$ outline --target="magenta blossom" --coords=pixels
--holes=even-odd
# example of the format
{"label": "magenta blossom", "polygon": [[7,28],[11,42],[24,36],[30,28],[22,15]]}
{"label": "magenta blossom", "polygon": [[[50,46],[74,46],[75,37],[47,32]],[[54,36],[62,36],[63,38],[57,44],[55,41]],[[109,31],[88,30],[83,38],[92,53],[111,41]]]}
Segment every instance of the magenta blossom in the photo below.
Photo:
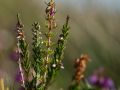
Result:
{"label": "magenta blossom", "polygon": [[101,72],[98,71],[96,72],[90,76],[87,80],[89,84],[100,88],[103,90],[116,90],[115,87],[113,80],[109,77],[104,75],[103,72],[99,71]]}
{"label": "magenta blossom", "polygon": [[12,51],[9,56],[11,60],[16,61],[18,61],[19,57],[19,54],[16,49]]}
{"label": "magenta blossom", "polygon": [[115,88],[114,83],[112,79],[108,77],[98,77],[97,75],[93,75],[88,78],[88,83],[94,86],[95,86],[105,89],[103,88],[107,88],[104,90],[115,90]]}
{"label": "magenta blossom", "polygon": [[55,12],[56,11],[52,8],[51,7],[50,14],[52,16],[54,16]]}
{"label": "magenta blossom", "polygon": [[18,69],[15,77],[15,81],[21,83],[22,82],[22,78],[20,70]]}

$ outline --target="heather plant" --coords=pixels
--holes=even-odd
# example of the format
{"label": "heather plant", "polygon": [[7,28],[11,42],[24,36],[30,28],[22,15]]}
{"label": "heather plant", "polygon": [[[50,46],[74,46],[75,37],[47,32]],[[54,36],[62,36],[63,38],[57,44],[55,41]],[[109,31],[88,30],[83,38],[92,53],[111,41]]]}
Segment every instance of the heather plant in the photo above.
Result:
{"label": "heather plant", "polygon": [[69,19],[69,16],[67,16],[65,24],[63,25],[62,32],[59,36],[59,38],[57,42],[52,42],[52,38],[54,37],[52,32],[57,26],[55,18],[56,9],[54,0],[52,0],[48,3],[46,3],[47,7],[45,11],[46,15],[46,28],[49,30],[46,32],[41,32],[40,30],[40,26],[38,22],[33,23],[32,28],[32,34],[33,36],[32,41],[33,39],[32,45],[32,49],[31,54],[32,52],[32,58],[28,57],[30,56],[30,52],[28,48],[29,46],[25,38],[23,27],[24,27],[18,13],[17,18],[16,31],[17,33],[17,45],[18,63],[19,69],[17,78],[21,84],[22,87],[26,90],[47,90],[50,83],[54,80],[56,75],[59,70],[64,68],[62,61],[64,53],[65,45],[69,32],[70,27],[69,27],[68,23]]}

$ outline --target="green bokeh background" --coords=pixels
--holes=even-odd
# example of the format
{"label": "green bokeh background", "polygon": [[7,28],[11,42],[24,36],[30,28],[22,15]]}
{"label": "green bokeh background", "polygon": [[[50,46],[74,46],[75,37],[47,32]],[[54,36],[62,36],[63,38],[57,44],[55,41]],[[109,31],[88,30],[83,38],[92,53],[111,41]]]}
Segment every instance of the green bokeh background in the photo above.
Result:
{"label": "green bokeh background", "polygon": [[[58,25],[58,28],[52,32],[55,32],[55,36],[57,36],[60,31],[61,26],[64,24],[66,15],[69,14],[71,18],[70,21],[70,26],[71,26],[69,39],[67,45],[65,52],[64,64],[65,68],[63,71],[62,69],[59,75],[58,75],[56,80],[54,84],[48,89],[51,90],[59,90],[62,88],[66,89],[70,83],[73,72],[74,74],[73,63],[74,59],[78,57],[83,53],[84,55],[84,53],[89,55],[91,59],[91,61],[88,65],[86,73],[86,77],[92,74],[93,71],[100,67],[104,67],[106,71],[106,72],[115,82],[118,87],[120,84],[120,69],[119,71],[120,65],[120,8],[119,6],[120,2],[116,0],[109,0],[111,1],[105,0],[106,1],[100,0],[56,0],[57,8],[56,20]],[[31,26],[34,21],[39,21],[41,25],[41,30],[45,32],[45,13],[44,11],[46,7],[44,0],[0,0],[0,72],[2,72],[2,75],[0,77],[4,77],[6,81],[6,83],[11,85],[14,79],[16,68],[17,70],[17,64],[11,60],[9,60],[9,55],[10,53],[14,48],[16,44],[15,41],[15,33],[14,29],[16,21],[16,14],[19,12],[21,15],[22,22],[23,22],[25,26],[24,28],[27,40],[27,41],[31,43]]]}

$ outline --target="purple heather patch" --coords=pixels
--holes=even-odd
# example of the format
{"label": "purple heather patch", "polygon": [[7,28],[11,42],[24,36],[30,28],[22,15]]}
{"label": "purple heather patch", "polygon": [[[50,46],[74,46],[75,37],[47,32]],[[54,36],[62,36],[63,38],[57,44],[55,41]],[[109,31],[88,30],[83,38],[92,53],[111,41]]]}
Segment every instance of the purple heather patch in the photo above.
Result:
{"label": "purple heather patch", "polygon": [[15,80],[17,82],[21,82],[22,80],[22,78],[20,70],[18,70],[16,75]]}
{"label": "purple heather patch", "polygon": [[94,85],[92,86],[96,86],[102,88],[102,90],[116,90],[115,87],[114,83],[112,79],[103,75],[102,76],[98,76],[100,75],[96,73],[96,74],[91,75],[87,80],[89,84]]}
{"label": "purple heather patch", "polygon": [[11,52],[9,56],[11,60],[16,61],[18,61],[18,56],[19,56],[17,52],[16,51],[12,51],[14,52]]}
{"label": "purple heather patch", "polygon": [[110,78],[106,77],[104,80],[103,88],[104,87],[105,88],[109,88],[111,90],[115,90],[115,88],[113,80]]}
{"label": "purple heather patch", "polygon": [[97,75],[93,75],[89,77],[88,80],[90,84],[95,84],[98,80],[98,79]]}
{"label": "purple heather patch", "polygon": [[50,11],[50,15],[53,16],[54,16],[55,12],[54,9],[51,9]]}

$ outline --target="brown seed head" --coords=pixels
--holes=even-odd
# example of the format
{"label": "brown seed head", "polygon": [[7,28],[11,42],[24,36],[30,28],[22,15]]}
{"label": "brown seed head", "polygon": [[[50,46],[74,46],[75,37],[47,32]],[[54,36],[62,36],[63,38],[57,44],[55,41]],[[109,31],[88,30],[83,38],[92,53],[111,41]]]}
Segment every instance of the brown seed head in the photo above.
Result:
{"label": "brown seed head", "polygon": [[89,58],[87,54],[83,54],[82,56],[81,54],[81,57],[76,59],[74,64],[75,70],[75,74],[73,79],[77,82],[78,82],[82,79],[84,78],[84,73],[86,69],[87,63],[89,60]]}

